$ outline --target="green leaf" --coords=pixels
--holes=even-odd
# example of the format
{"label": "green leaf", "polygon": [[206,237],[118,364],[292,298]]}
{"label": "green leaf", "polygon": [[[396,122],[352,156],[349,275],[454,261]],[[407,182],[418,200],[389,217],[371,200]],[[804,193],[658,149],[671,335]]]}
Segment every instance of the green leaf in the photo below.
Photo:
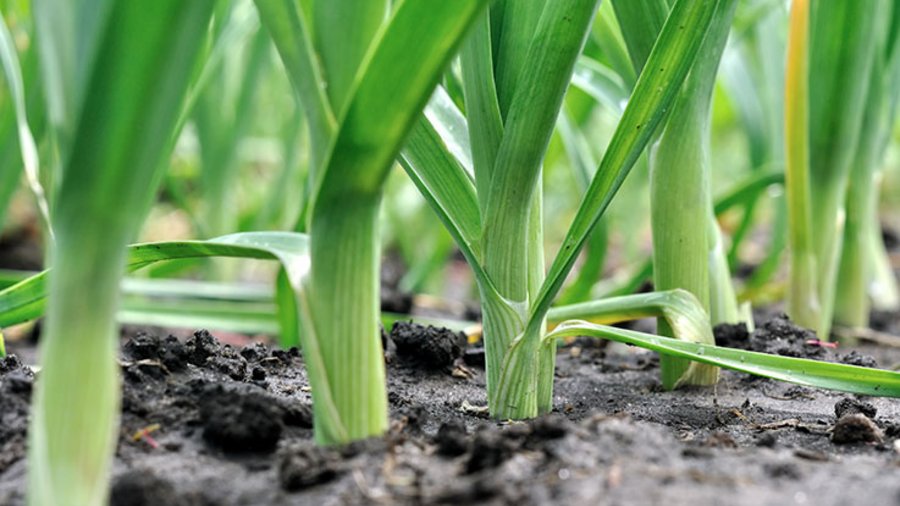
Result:
{"label": "green leaf", "polygon": [[[462,70],[464,92],[472,156],[475,170],[477,194],[484,197],[489,194],[493,166],[503,134],[503,121],[501,117],[494,76],[494,66],[491,42],[490,12],[486,12],[475,21],[470,33],[461,50],[460,59]],[[484,212],[485,199],[479,198],[479,205]]]}
{"label": "green leaf", "polygon": [[490,13],[491,24],[490,33],[492,41],[497,99],[502,118],[506,119],[510,108],[515,101],[514,95],[517,91],[521,79],[529,72],[534,71],[529,66],[533,61],[529,55],[538,25],[546,6],[562,3],[546,0],[498,0],[492,7]]}
{"label": "green leaf", "polygon": [[657,38],[665,23],[669,12],[669,7],[666,0],[611,0],[612,5],[636,73],[640,74],[652,50],[657,42]]}
{"label": "green leaf", "polygon": [[[127,271],[132,272],[159,262],[193,258],[222,257],[264,259],[278,259],[291,274],[292,284],[299,286],[299,281],[309,270],[308,239],[302,234],[283,232],[252,232],[224,236],[206,241],[179,241],[136,244],[128,248]],[[42,315],[47,294],[47,281],[51,272],[49,269],[0,291],[0,328],[6,327],[34,319]]]}
{"label": "green leaf", "polygon": [[312,2],[312,34],[315,41],[316,52],[320,55],[327,85],[326,90],[333,109],[339,115],[352,95],[356,77],[371,44],[389,11],[389,0],[327,0]]}
{"label": "green leaf", "polygon": [[622,113],[628,100],[629,92],[622,78],[610,68],[597,61],[582,55],[577,61],[571,83],[584,91],[605,107],[617,115]]}
{"label": "green leaf", "polygon": [[401,154],[400,162],[409,176],[443,222],[478,274],[479,270],[480,253],[478,244],[481,232],[480,214],[474,186],[472,179],[454,157],[434,128],[434,124],[440,124],[440,119],[431,122],[427,117],[423,117],[413,129]]}
{"label": "green leaf", "polygon": [[40,214],[48,233],[52,238],[52,229],[50,221],[50,211],[46,195],[39,176],[39,158],[34,138],[28,122],[24,85],[17,51],[10,33],[4,20],[0,19],[0,60],[13,100],[19,148],[21,153],[21,158],[28,185],[36,200]]}
{"label": "green leaf", "polygon": [[891,371],[802,359],[694,343],[611,327],[576,321],[571,321],[561,324],[546,336],[547,340],[576,336],[597,337],[640,347],[668,355],[800,385],[864,395],[894,397],[900,397],[900,373]]}
{"label": "green leaf", "polygon": [[310,135],[313,150],[311,168],[314,173],[325,156],[332,138],[337,128],[337,122],[332,108],[325,91],[325,81],[312,40],[308,21],[298,2],[294,0],[255,0],[262,24],[268,31],[280,55],[288,75],[304,107],[305,113],[310,126]]}
{"label": "green leaf", "polygon": [[[378,44],[365,61],[366,65],[360,72],[353,95],[343,116],[326,164],[327,168],[317,184],[314,206],[339,206],[355,196],[372,195],[378,192],[399,148],[427,101],[451,55],[474,18],[486,4],[486,0],[472,0],[450,3],[436,3],[424,0],[407,0],[399,5],[386,29],[376,40]],[[403,76],[402,86],[398,86],[397,76]]]}

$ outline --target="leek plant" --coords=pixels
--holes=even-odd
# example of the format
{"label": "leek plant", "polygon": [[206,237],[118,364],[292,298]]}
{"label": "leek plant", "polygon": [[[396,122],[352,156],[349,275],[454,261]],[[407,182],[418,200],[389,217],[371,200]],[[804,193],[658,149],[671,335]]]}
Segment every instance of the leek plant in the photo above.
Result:
{"label": "leek plant", "polygon": [[387,428],[387,403],[379,324],[379,210],[384,180],[405,137],[430,96],[454,50],[473,20],[488,5],[486,0],[435,3],[424,0],[407,0],[390,7],[387,1],[323,0],[299,4],[290,0],[256,0],[261,19],[273,39],[307,114],[311,151],[309,203],[297,228],[309,230],[311,267],[308,288],[315,296],[293,308],[284,275],[280,283],[282,310],[283,334],[298,335],[308,361],[313,396],[316,439],[322,443],[337,443],[379,434]]}
{"label": "leek plant", "polygon": [[[545,333],[545,317],[588,235],[672,106],[711,26],[726,32],[731,17],[723,9],[727,2],[676,2],[656,38],[651,40],[646,60],[622,117],[562,246],[545,279],[543,264],[540,172],[542,160],[576,62],[592,23],[598,2],[569,0],[556,2],[499,2],[476,24],[461,54],[467,121],[451,131],[467,127],[471,144],[471,175],[466,161],[450,156],[431,122],[422,121],[409,139],[403,158],[404,166],[448,226],[475,271],[480,291],[483,311],[489,410],[498,418],[527,418],[551,410],[555,347]],[[711,340],[711,334],[686,333],[682,338]],[[684,381],[680,376],[667,384],[672,387]],[[454,122],[451,114],[444,114],[446,122]]]}
{"label": "leek plant", "polygon": [[895,311],[900,310],[900,293],[882,240],[878,214],[878,203],[883,155],[891,132],[896,120],[897,102],[900,95],[900,7],[894,2],[888,2],[877,7],[879,13],[886,16],[879,20],[874,33],[876,48],[865,98],[861,130],[852,162],[846,197],[846,223],[844,231],[844,243],[838,273],[834,318],[837,323],[854,327],[866,327],[869,323],[869,313],[872,308]]}
{"label": "leek plant", "polygon": [[126,244],[132,239],[153,194],[165,154],[173,142],[173,129],[212,11],[212,1],[185,2],[166,0],[147,4],[123,1],[72,3],[66,1],[42,0],[33,3],[49,115],[62,166],[62,177],[53,210],[53,225],[56,233],[51,255],[54,274],[49,287],[48,313],[42,341],[40,381],[36,385],[29,436],[29,503],[37,505],[100,505],[106,502],[110,466],[117,433],[119,397],[116,327],[114,321]]}
{"label": "leek plant", "polygon": [[[788,306],[791,316],[800,323],[816,330],[821,338],[828,339],[835,316],[846,324],[863,325],[867,322],[868,306],[866,288],[875,278],[864,266],[871,262],[868,252],[877,226],[872,212],[877,156],[883,145],[884,131],[891,122],[887,117],[894,85],[897,22],[896,5],[887,1],[861,2],[820,1],[811,3],[801,0],[792,4],[786,88],[786,178],[790,220],[791,272]],[[840,269],[844,274],[839,298],[838,286]]]}
{"label": "leek plant", "polygon": [[[655,289],[662,290],[681,288],[692,292],[708,312],[712,323],[734,323],[740,320],[724,249],[722,236],[715,219],[710,184],[710,165],[709,128],[712,94],[720,59],[724,50],[737,2],[721,2],[715,15],[720,19],[705,37],[698,61],[685,83],[651,157],[650,176],[652,225],[653,231],[653,276]],[[614,1],[614,3],[636,70],[645,64],[647,42],[655,39],[654,23],[667,13],[668,8],[665,0]],[[670,386],[679,380],[696,384],[714,384],[717,379],[717,371],[713,368],[695,366],[687,378],[681,379],[691,364],[674,358],[662,357],[661,366],[664,385]],[[660,320],[660,334],[673,335],[665,321]]]}

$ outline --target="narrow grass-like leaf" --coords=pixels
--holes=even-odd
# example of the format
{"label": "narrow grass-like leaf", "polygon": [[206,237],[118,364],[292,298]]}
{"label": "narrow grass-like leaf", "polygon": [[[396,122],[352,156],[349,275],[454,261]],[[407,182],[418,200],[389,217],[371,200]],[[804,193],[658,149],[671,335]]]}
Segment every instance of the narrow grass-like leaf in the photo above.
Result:
{"label": "narrow grass-like leaf", "polygon": [[447,149],[472,180],[474,176],[474,165],[468,125],[465,117],[449,95],[443,86],[438,86],[435,90],[424,110],[424,115],[435,131],[439,135]]}
{"label": "narrow grass-like leaf", "polygon": [[312,146],[312,157],[311,171],[315,171],[324,159],[330,142],[337,128],[336,116],[327,97],[325,82],[312,40],[308,18],[296,0],[256,0],[261,22],[268,31],[278,50],[289,77],[302,102],[310,128],[310,135]]}
{"label": "narrow grass-like leaf", "polygon": [[451,154],[434,128],[432,122],[423,117],[413,129],[401,154],[400,161],[409,176],[446,226],[478,274],[481,256],[478,243],[481,233],[481,225],[477,197],[472,179]]}
{"label": "narrow grass-like leaf", "polygon": [[664,354],[778,380],[801,385],[864,395],[894,397],[900,397],[900,376],[898,372],[774,355],[735,349],[699,344],[612,327],[576,321],[572,321],[561,324],[545,337],[551,342],[559,338],[578,336],[598,337],[644,348]]}
{"label": "narrow grass-like leaf", "polygon": [[326,91],[333,109],[339,117],[353,90],[356,77],[371,44],[389,11],[389,0],[328,0],[312,2],[312,38],[315,42],[316,53],[320,54],[325,80],[327,84]]}
{"label": "narrow grass-like leaf", "polygon": [[52,231],[49,206],[46,195],[39,176],[39,157],[32,131],[28,123],[24,85],[18,54],[11,35],[4,20],[0,19],[0,60],[11,95],[14,108],[19,147],[24,170],[29,187],[35,198],[42,219],[48,233],[52,238]]}
{"label": "narrow grass-like leaf", "polygon": [[[675,338],[682,341],[703,344],[715,344],[708,315],[700,301],[690,292],[680,289],[672,290],[610,298],[554,308],[549,311],[547,316],[549,321],[556,322],[575,319],[586,320],[596,324],[610,324],[642,318],[655,317],[663,320]],[[718,378],[717,368],[688,361],[684,372],[670,379],[663,376],[663,386],[668,389],[676,388],[684,384],[714,384]]]}
{"label": "narrow grass-like leaf", "polygon": [[572,79],[573,84],[587,93],[614,113],[619,114],[623,112],[628,100],[629,92],[621,77],[611,69],[597,61],[582,55],[577,61]]}
{"label": "narrow grass-like leaf", "polygon": [[[280,260],[288,270],[292,272],[291,278],[298,282],[305,274],[309,265],[307,236],[301,234],[282,232],[253,232],[225,236],[205,241],[179,241],[136,244],[128,248],[127,271],[135,271],[159,262],[196,258],[223,257]],[[0,292],[0,328],[6,327],[34,319],[42,315],[47,294],[47,281],[51,273],[49,269],[24,280]]]}
{"label": "narrow grass-like leaf", "polygon": [[614,11],[636,73],[640,74],[654,46],[657,42],[657,38],[667,19],[669,8],[666,0],[611,0]]}
{"label": "narrow grass-like leaf", "polygon": [[498,103],[502,118],[506,119],[511,106],[515,101],[514,93],[518,93],[519,82],[526,70],[532,62],[528,54],[538,26],[546,6],[566,2],[556,2],[545,0],[532,0],[524,2],[517,0],[498,0],[491,8],[490,15],[492,24],[490,34],[493,40],[493,61]]}
{"label": "narrow grass-like leaf", "polygon": [[592,31],[592,39],[599,47],[606,63],[622,78],[628,89],[632,89],[636,80],[636,73],[630,58],[628,50],[615,15],[612,2],[603,2],[600,7]]}
{"label": "narrow grass-like leaf", "polygon": [[[490,12],[486,11],[476,21],[461,50],[460,58],[472,156],[475,169],[477,194],[483,197],[489,193],[493,167],[503,134],[503,124],[497,96],[491,40]],[[479,206],[483,212],[486,199],[479,197]]]}

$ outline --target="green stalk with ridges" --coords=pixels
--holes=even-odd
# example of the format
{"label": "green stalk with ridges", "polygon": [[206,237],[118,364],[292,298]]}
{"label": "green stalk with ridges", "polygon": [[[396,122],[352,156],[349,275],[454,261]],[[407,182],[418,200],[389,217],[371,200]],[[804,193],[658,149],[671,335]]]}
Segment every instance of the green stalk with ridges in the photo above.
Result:
{"label": "green stalk with ridges", "polygon": [[[543,281],[542,193],[539,187],[542,161],[576,60],[585,42],[597,5],[596,0],[567,0],[547,3],[534,28],[527,16],[522,26],[505,17],[503,24],[504,35],[520,31],[528,34],[528,53],[517,55],[523,61],[514,92],[500,93],[504,88],[498,75],[498,96],[512,96],[505,122],[505,130],[491,172],[491,190],[485,195],[483,240],[485,269],[499,295],[519,309],[517,320],[496,319],[486,315],[493,322],[485,331],[485,341],[495,341],[497,348],[510,351],[488,358],[489,383],[502,371],[515,371],[520,378],[504,380],[489,385],[489,403],[495,416],[503,418],[527,418],[538,414],[538,403],[545,411],[550,408],[555,357],[553,350],[539,350],[528,343],[511,349],[513,340],[523,332],[528,301],[535,297]],[[498,326],[498,322],[517,322],[517,326]],[[541,356],[509,357],[514,354],[538,354]],[[482,297],[486,297],[487,288],[482,288]],[[543,333],[539,325],[532,331]],[[523,254],[509,254],[516,250]]]}
{"label": "green stalk with ridges", "polygon": [[[708,312],[714,306],[717,318],[737,316],[723,313],[730,304],[736,306],[720,234],[714,217],[710,184],[710,125],[712,93],[719,64],[728,36],[736,1],[719,2],[715,15],[716,19],[701,45],[699,59],[687,80],[651,158],[650,184],[651,188],[651,212],[653,235],[654,287],[658,290],[683,289],[693,293]],[[680,383],[706,385],[714,383],[718,376],[716,371],[708,367],[691,367],[689,361],[663,356],[660,363],[663,386],[671,388]],[[672,336],[672,330],[664,319],[658,319],[658,326],[660,335]],[[690,367],[694,374],[684,376]]]}
{"label": "green stalk with ridges", "polygon": [[812,237],[812,212],[809,164],[809,28],[810,9],[808,0],[795,0],[791,7],[785,79],[785,154],[786,158],[785,177],[790,255],[790,275],[787,298],[787,312],[798,324],[815,329],[819,325],[821,310],[818,293],[817,270],[817,255]]}
{"label": "green stalk with ridges", "polygon": [[[387,23],[381,27],[359,69],[323,167],[315,179],[310,218],[311,244],[311,270],[309,289],[316,295],[299,308],[304,348],[317,347],[322,357],[322,372],[314,376],[328,380],[312,383],[316,422],[316,436],[318,443],[333,444],[380,434],[387,428],[387,405],[384,368],[379,331],[379,273],[380,245],[377,222],[383,181],[463,34],[486,5],[485,0],[476,0],[438,5],[426,0],[407,0],[396,7]],[[344,432],[330,430],[337,424]],[[398,87],[397,75],[405,76]],[[336,414],[322,412],[333,407]]]}

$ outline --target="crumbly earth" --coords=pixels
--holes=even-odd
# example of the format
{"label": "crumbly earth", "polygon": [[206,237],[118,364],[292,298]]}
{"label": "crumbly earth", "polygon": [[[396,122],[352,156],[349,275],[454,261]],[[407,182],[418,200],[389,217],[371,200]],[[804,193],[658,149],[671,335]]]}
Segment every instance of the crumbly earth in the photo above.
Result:
{"label": "crumbly earth", "polygon": [[[124,383],[121,430],[115,462],[111,500],[112,505],[167,505],[518,504],[819,505],[900,504],[900,402],[889,399],[858,398],[724,372],[718,387],[662,391],[656,355],[632,348],[578,338],[559,350],[554,413],[527,423],[498,423],[486,417],[483,359],[478,350],[463,350],[456,334],[401,324],[394,332],[387,370],[391,423],[388,435],[338,448],[319,448],[312,443],[311,398],[300,352],[255,345],[236,350],[201,330],[187,341],[140,334],[124,344],[121,364]],[[25,431],[34,376],[14,355],[0,361],[0,505],[22,505],[25,479]],[[784,319],[775,319],[751,334],[738,328],[719,329],[718,338],[734,346],[829,360],[876,360],[880,367],[893,368],[900,360],[900,350],[866,347],[849,352],[822,347]]]}

